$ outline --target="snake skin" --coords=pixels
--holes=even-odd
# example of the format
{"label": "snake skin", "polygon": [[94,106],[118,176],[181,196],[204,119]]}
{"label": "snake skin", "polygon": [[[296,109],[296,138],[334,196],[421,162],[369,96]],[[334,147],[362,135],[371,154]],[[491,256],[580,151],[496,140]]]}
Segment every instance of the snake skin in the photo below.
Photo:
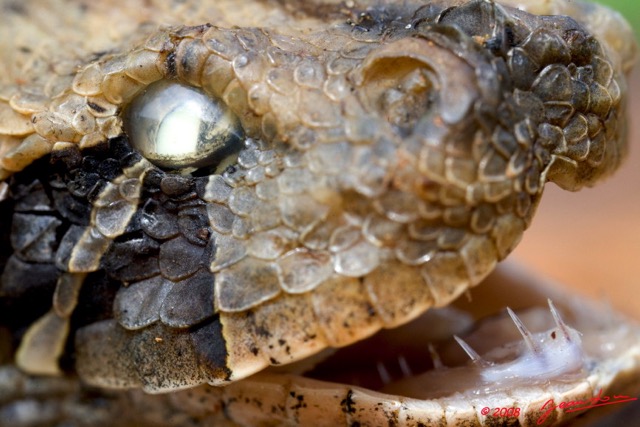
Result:
{"label": "snake skin", "polygon": [[[96,425],[115,410],[132,418],[145,412],[145,422],[185,425],[200,415],[176,415],[176,408],[212,401],[206,415],[212,424],[229,415],[220,404],[242,395],[240,380],[267,367],[292,363],[329,348],[347,346],[380,330],[404,324],[430,308],[444,306],[481,281],[511,252],[530,223],[547,181],[573,191],[591,185],[617,168],[626,151],[625,80],[631,56],[612,39],[593,37],[588,5],[582,23],[565,16],[539,16],[488,1],[442,1],[427,2],[306,2],[184,2],[132,5],[52,3],[50,12],[38,3],[1,2],[0,46],[7,71],[0,79],[0,358],[0,405],[7,420],[22,412],[46,414],[35,420],[45,425],[69,418]],[[245,137],[236,162],[221,173],[175,174],[155,166],[131,147],[123,111],[145,87],[163,78],[193,86],[220,100],[239,117]],[[3,404],[28,393],[30,383],[44,395],[61,395],[59,402],[32,400],[32,410]],[[169,392],[207,384],[218,386],[234,383],[233,388],[210,387],[160,396],[150,405],[142,392]],[[89,402],[84,406],[67,402],[79,393]],[[102,405],[87,398],[100,389]]]}

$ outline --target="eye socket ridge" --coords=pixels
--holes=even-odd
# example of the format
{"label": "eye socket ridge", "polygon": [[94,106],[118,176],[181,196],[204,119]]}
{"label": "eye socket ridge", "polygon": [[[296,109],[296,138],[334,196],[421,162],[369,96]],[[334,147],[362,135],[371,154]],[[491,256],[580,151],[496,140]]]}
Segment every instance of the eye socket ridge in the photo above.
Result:
{"label": "eye socket ridge", "polygon": [[165,170],[184,171],[206,168],[210,170],[226,166],[234,160],[243,146],[245,135],[243,128],[237,116],[221,101],[208,95],[196,88],[173,81],[161,80],[151,84],[142,92],[136,96],[126,108],[123,115],[124,127],[133,148],[154,164]]}

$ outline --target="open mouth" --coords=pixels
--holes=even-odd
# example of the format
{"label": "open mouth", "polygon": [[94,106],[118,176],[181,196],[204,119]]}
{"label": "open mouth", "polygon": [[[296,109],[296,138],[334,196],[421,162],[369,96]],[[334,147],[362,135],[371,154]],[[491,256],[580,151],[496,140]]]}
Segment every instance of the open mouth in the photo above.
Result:
{"label": "open mouth", "polygon": [[[381,332],[356,344],[289,365],[274,367],[224,387],[204,385],[168,393],[148,394],[139,389],[112,392],[89,388],[80,390],[72,378],[52,377],[24,379],[18,371],[7,369],[0,372],[6,380],[16,382],[8,399],[19,399],[28,390],[54,391],[46,401],[24,400],[3,409],[5,419],[21,418],[17,411],[49,409],[55,418],[72,408],[76,417],[82,411],[88,421],[78,425],[112,425],[112,414],[122,413],[122,425],[228,425],[228,418],[241,425],[352,425],[446,426],[451,425],[555,425],[564,423],[591,408],[588,414],[598,418],[607,408],[617,408],[636,399],[639,385],[637,379],[640,362],[640,327],[612,310],[546,285],[507,262],[478,287],[472,289],[447,308],[434,308],[407,325]],[[504,309],[512,306],[515,316]]]}
{"label": "open mouth", "polygon": [[[363,414],[377,411],[396,414],[389,419],[402,420],[404,414],[422,414],[433,423],[467,418],[483,425],[496,417],[498,424],[509,421],[515,425],[549,425],[565,421],[591,407],[631,401],[638,390],[633,378],[640,352],[638,327],[608,308],[539,284],[540,279],[523,276],[517,266],[508,264],[489,277],[482,286],[473,289],[449,307],[432,309],[412,322],[393,330],[385,330],[357,344],[289,366],[270,369],[229,388],[241,389],[248,399],[255,384],[277,383],[286,388],[285,401],[294,404],[304,390],[305,405],[312,406],[315,399],[322,399],[331,390],[335,396],[347,393],[341,402],[348,419],[381,420],[373,415],[369,418]],[[234,411],[235,402],[231,402],[226,410],[243,420],[243,415]]]}
{"label": "open mouth", "polygon": [[[569,382],[585,374],[588,362],[579,332],[565,324],[551,301],[549,311],[536,307],[517,315],[508,308],[509,317],[499,314],[474,324],[468,312],[453,308],[435,309],[401,331],[380,334],[354,347],[339,352],[321,363],[305,375],[312,377],[356,385],[388,393],[423,399],[444,397],[466,389],[484,392],[504,391],[517,385],[539,384],[551,381]],[[465,335],[465,340],[454,333],[453,338],[449,334],[457,328]],[[509,329],[509,325],[523,335],[517,338]],[[523,324],[535,324],[533,333]],[[422,332],[410,335],[410,330],[420,328]],[[369,374],[373,370],[377,371],[378,376]],[[362,355],[375,355],[372,359]]]}

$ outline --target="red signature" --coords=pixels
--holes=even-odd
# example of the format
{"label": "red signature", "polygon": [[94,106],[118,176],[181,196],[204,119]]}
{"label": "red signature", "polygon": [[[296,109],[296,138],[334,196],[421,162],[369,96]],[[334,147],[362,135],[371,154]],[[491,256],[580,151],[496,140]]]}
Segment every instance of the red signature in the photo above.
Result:
{"label": "red signature", "polygon": [[540,425],[544,423],[552,412],[557,408],[563,409],[567,413],[574,412],[596,407],[622,403],[638,400],[638,398],[622,395],[614,395],[613,397],[605,395],[602,395],[602,389],[600,389],[598,395],[589,399],[561,402],[560,404],[556,405],[553,399],[549,399],[540,409],[542,411],[547,410],[537,419],[537,424]]}

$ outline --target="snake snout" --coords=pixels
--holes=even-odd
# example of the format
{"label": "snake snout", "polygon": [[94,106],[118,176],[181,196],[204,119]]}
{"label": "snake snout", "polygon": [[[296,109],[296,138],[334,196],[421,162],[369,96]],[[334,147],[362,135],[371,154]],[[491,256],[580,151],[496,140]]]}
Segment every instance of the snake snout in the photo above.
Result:
{"label": "snake snout", "polygon": [[[549,87],[554,98],[542,97],[546,110],[545,115],[564,119],[540,129],[541,144],[552,148],[543,179],[554,182],[562,188],[574,191],[586,186],[592,186],[601,178],[607,177],[616,170],[627,153],[626,92],[625,74],[629,73],[636,61],[638,48],[632,28],[620,13],[601,5],[589,2],[553,0],[542,2],[522,0],[508,0],[501,3],[538,15],[559,15],[555,16],[537,16],[526,14],[520,16],[533,28],[535,20],[541,21],[530,37],[531,41],[547,39],[544,43],[528,43],[536,49],[527,51],[527,55],[535,61],[536,51],[561,53],[566,58],[560,63],[566,70],[557,72],[553,79],[549,79],[549,66],[538,62],[538,81],[553,83]],[[555,99],[564,95],[565,99]]]}
{"label": "snake snout", "polygon": [[[499,183],[516,191],[525,187],[531,195],[538,193],[548,180],[566,189],[575,190],[588,186],[617,169],[626,152],[626,108],[624,75],[635,54],[635,43],[623,41],[630,33],[627,23],[616,29],[611,28],[619,17],[613,12],[602,12],[606,27],[595,30],[600,8],[577,4],[564,12],[576,15],[580,21],[568,16],[539,16],[489,2],[472,1],[451,11],[444,11],[427,25],[418,21],[405,38],[392,41],[371,53],[364,61],[355,79],[364,104],[377,107],[377,114],[392,125],[401,138],[399,162],[404,167],[406,158],[414,159],[421,176],[435,183],[457,183],[457,190],[465,193],[469,203],[492,191],[486,187]],[[600,42],[590,33],[591,29],[602,38]]]}
{"label": "snake snout", "polygon": [[563,15],[570,16],[579,22],[592,33],[604,45],[616,68],[625,73],[629,72],[636,61],[638,48],[632,27],[620,13],[605,6],[597,3],[582,1],[551,0],[543,2],[535,0],[501,0],[502,4],[511,5],[528,12],[540,15]]}

